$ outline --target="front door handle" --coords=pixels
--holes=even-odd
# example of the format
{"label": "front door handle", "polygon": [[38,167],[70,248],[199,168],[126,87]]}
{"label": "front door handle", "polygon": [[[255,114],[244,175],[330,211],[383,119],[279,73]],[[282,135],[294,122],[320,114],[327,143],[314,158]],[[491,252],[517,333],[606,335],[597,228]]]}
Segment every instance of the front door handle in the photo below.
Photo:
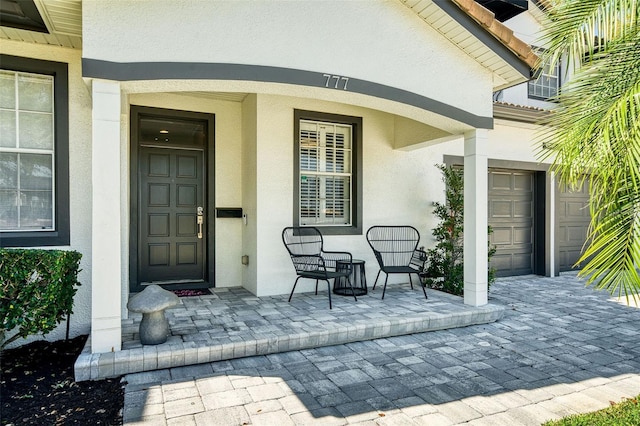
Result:
{"label": "front door handle", "polygon": [[203,237],[203,230],[204,216],[203,207],[198,206],[200,207],[197,207],[197,216],[198,234],[197,232],[198,239],[202,239]]}

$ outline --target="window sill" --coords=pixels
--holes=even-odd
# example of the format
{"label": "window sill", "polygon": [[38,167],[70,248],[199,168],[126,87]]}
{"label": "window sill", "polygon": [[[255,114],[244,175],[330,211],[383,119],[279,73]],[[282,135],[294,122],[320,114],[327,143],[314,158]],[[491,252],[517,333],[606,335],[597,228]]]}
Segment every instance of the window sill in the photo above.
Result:
{"label": "window sill", "polygon": [[66,246],[70,245],[70,240],[69,235],[58,231],[44,231],[40,232],[30,232],[0,233],[0,247],[5,248],[45,247],[46,246]]}
{"label": "window sill", "polygon": [[301,225],[304,226],[313,226],[320,230],[322,235],[362,235],[363,233],[361,227],[353,226],[329,226],[307,225]]}

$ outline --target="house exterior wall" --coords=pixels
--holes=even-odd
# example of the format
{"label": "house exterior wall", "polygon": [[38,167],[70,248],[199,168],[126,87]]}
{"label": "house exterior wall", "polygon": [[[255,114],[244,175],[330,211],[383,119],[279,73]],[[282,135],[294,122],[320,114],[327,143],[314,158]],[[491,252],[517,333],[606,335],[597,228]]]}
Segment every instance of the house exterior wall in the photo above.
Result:
{"label": "house exterior wall", "polygon": [[[464,155],[462,138],[436,146],[428,141],[474,130],[472,125],[459,119],[464,113],[491,121],[492,74],[399,3],[388,1],[354,2],[243,2],[141,1],[125,0],[117,2],[83,2],[83,51],[2,40],[1,53],[70,63],[70,143],[71,241],[69,248],[83,252],[81,280],[71,324],[72,334],[88,333],[91,320],[92,220],[99,212],[92,211],[92,112],[91,85],[96,79],[82,78],[82,60],[146,63],[147,75],[139,80],[104,80],[121,90],[120,143],[120,224],[121,270],[110,275],[116,299],[120,297],[122,318],[129,316],[125,305],[129,296],[130,170],[130,106],[135,105],[215,114],[215,204],[219,207],[242,207],[247,219],[216,219],[213,211],[208,212],[209,220],[215,223],[215,286],[220,287],[243,286],[258,296],[288,293],[296,276],[280,236],[283,228],[292,224],[294,212],[294,109],[362,117],[363,126],[362,169],[362,235],[326,236],[326,249],[348,251],[365,260],[371,284],[378,269],[364,234],[370,226],[384,224],[412,224],[422,233],[421,245],[432,246],[431,230],[436,224],[431,204],[444,198],[444,186],[435,164],[441,164],[445,155]],[[153,68],[159,63],[237,64],[317,73],[318,85],[296,84],[295,78],[285,83],[247,79],[156,79]],[[458,110],[453,115],[426,110],[394,100],[325,87],[324,74],[342,76],[428,98],[436,104]],[[529,145],[515,145],[508,150],[489,139],[489,155],[531,158]],[[195,92],[249,92],[242,102],[221,101]],[[511,140],[519,130],[505,129],[503,138]],[[311,291],[313,282],[300,284],[298,291]],[[61,338],[65,329],[61,326],[50,338]],[[240,264],[243,254],[249,257],[249,265]],[[390,283],[407,278],[392,276]]]}
{"label": "house exterior wall", "polygon": [[[491,101],[486,95],[492,88],[491,74],[400,3],[385,1],[353,2],[239,2],[145,1],[129,0],[116,3],[86,2],[83,6],[83,58],[113,62],[148,63],[204,63],[275,67],[280,70],[302,70],[317,73],[318,84],[324,87],[324,74],[341,76],[396,88],[426,97],[483,117],[491,117]],[[375,28],[375,39],[370,36]]]}
{"label": "house exterior wall", "polygon": [[[281,240],[282,228],[292,225],[294,184],[293,115],[294,109],[299,109],[362,117],[363,125],[363,197],[363,235],[324,236],[326,249],[350,251],[355,258],[366,260],[367,273],[373,278],[377,272],[377,264],[364,235],[369,226],[384,224],[412,224],[421,231],[423,244],[430,245],[430,229],[436,225],[430,211],[432,202],[441,199],[443,187],[438,184],[440,180],[439,171],[431,166],[443,160],[428,149],[406,152],[394,149],[394,116],[377,111],[346,105],[307,99],[279,96],[257,95],[257,102],[257,189],[256,194],[257,216],[256,245],[257,282],[255,287],[259,296],[288,293],[296,277],[291,262]],[[315,282],[300,282],[300,291],[310,291]],[[244,191],[252,193],[251,184],[245,183]]]}
{"label": "house exterior wall", "polygon": [[[75,297],[73,312],[70,322],[70,334],[74,336],[89,333],[91,313],[91,202],[92,198],[91,179],[91,102],[90,89],[82,79],[81,60],[81,52],[72,49],[3,40],[0,44],[0,53],[43,60],[68,63],[69,77],[69,113],[70,118],[69,135],[69,173],[71,178],[69,182],[70,201],[70,245],[58,247],[42,247],[48,249],[75,250],[83,254],[80,266],[81,270],[78,277],[81,284]],[[47,338],[53,340],[64,339],[66,326],[63,322],[58,328],[50,333]],[[38,337],[31,337],[27,340],[19,340],[8,347],[21,345]]]}

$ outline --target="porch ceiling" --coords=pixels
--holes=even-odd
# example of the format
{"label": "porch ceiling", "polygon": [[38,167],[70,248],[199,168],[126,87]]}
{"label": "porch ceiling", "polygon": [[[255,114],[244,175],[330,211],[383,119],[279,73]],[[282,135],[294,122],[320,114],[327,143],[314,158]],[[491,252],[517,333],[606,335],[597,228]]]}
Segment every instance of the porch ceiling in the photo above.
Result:
{"label": "porch ceiling", "polygon": [[215,92],[193,91],[187,92],[172,92],[177,94],[212,100],[228,101],[233,102],[242,102],[246,97],[249,93],[239,92]]}

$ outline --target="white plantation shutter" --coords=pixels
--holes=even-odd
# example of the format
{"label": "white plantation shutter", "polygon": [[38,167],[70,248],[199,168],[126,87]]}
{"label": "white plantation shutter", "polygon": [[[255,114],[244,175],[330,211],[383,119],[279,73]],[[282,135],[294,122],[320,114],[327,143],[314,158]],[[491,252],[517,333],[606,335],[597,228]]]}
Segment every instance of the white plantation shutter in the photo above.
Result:
{"label": "white plantation shutter", "polygon": [[301,225],[352,225],[351,193],[352,177],[351,157],[352,149],[352,126],[348,125],[308,120],[300,120],[299,147],[300,181],[300,206],[299,219]]}

